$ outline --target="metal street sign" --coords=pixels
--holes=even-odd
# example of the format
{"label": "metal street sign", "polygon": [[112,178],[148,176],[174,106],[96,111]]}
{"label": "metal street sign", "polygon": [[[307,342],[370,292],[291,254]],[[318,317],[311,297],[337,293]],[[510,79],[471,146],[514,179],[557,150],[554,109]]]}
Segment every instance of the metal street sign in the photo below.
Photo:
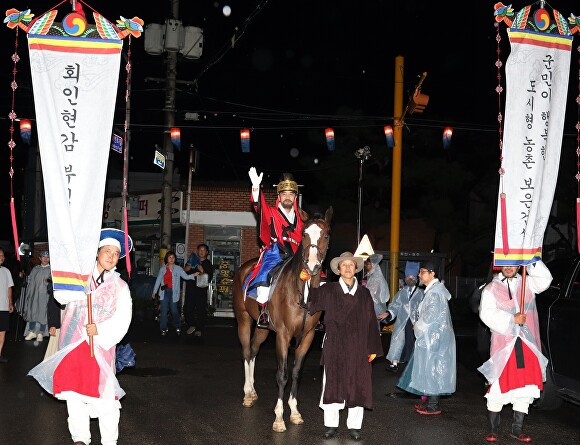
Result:
{"label": "metal street sign", "polygon": [[165,156],[160,152],[156,150],[155,152],[155,156],[153,162],[156,165],[163,169],[165,168]]}
{"label": "metal street sign", "polygon": [[111,149],[119,153],[122,153],[123,149],[123,138],[117,134],[113,133],[112,136],[111,145]]}

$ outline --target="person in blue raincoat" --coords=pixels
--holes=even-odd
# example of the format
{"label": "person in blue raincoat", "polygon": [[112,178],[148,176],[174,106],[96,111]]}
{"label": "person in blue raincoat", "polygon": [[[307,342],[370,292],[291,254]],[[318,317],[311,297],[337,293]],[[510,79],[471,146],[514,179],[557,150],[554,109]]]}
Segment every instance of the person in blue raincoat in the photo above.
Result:
{"label": "person in blue raincoat", "polygon": [[420,281],[426,286],[423,299],[418,308],[418,318],[414,325],[414,333],[416,338],[414,352],[397,385],[402,390],[421,396],[427,396],[426,402],[415,407],[417,413],[425,415],[439,415],[442,411],[439,405],[440,397],[454,393],[456,388],[456,344],[448,302],[451,296],[444,284],[435,277],[435,266],[433,262],[427,261],[420,264],[419,275]]}
{"label": "person in blue raincoat", "polygon": [[383,258],[383,255],[379,254],[373,254],[366,259],[364,264],[367,275],[365,286],[370,291],[374,306],[375,312],[377,316],[385,311],[390,298],[390,292],[388,284],[379,265]]}
{"label": "person in blue raincoat", "polygon": [[388,310],[378,315],[378,320],[388,321],[395,319],[389,350],[386,357],[391,363],[387,368],[388,371],[395,372],[399,370],[399,362],[407,363],[414,349],[415,337],[413,331],[413,326],[417,319],[417,311],[419,304],[423,298],[423,291],[418,286],[418,280],[419,262],[407,262],[405,266],[405,285],[394,297],[392,303],[389,304]]}

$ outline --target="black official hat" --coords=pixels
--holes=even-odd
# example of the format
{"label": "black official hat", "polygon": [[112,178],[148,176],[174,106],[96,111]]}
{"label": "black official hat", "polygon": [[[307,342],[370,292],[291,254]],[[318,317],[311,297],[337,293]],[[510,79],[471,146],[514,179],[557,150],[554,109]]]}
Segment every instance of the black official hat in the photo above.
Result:
{"label": "black official hat", "polygon": [[436,272],[436,268],[434,262],[428,260],[426,261],[422,261],[420,264],[419,268],[421,269],[425,269],[431,272]]}

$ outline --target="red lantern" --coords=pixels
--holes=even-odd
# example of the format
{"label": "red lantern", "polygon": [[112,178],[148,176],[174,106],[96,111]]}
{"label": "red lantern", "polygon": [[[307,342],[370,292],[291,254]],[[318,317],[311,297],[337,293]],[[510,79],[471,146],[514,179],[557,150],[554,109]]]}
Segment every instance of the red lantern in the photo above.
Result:
{"label": "red lantern", "polygon": [[334,130],[331,128],[326,128],[325,130],[325,134],[327,145],[329,151],[333,151],[335,147],[334,136]]}
{"label": "red lantern", "polygon": [[450,144],[451,138],[453,134],[453,130],[451,127],[447,127],[444,129],[443,136],[443,147],[444,149],[448,149]]}
{"label": "red lantern", "polygon": [[20,134],[22,139],[24,143],[29,144],[30,144],[31,136],[31,121],[27,119],[21,119],[20,122]]}
{"label": "red lantern", "polygon": [[384,126],[384,131],[386,139],[387,145],[389,148],[393,148],[395,144],[394,139],[392,126],[388,125],[389,126]]}
{"label": "red lantern", "polygon": [[250,130],[246,128],[247,129],[241,129],[240,132],[240,137],[242,152],[245,153],[249,153],[250,151]]}
{"label": "red lantern", "polygon": [[170,131],[170,135],[172,143],[176,149],[180,150],[180,129],[176,127],[172,127]]}

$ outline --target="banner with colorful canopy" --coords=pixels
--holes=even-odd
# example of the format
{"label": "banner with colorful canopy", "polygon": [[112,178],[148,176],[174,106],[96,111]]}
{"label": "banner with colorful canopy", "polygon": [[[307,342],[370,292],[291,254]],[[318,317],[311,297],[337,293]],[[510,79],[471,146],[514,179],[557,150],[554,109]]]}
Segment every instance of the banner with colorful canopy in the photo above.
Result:
{"label": "banner with colorful canopy", "polygon": [[65,15],[61,22],[55,22],[58,11],[53,9],[34,19],[30,11],[8,10],[4,21],[9,28],[19,28],[27,33],[28,38],[36,118],[45,192],[49,243],[55,297],[62,302],[84,299],[88,278],[92,274],[101,229],[106,175],[116,98],[123,38],[127,36],[140,36],[143,30],[143,21],[136,17],[130,20],[121,17],[115,25],[93,10],[94,25],[88,23],[80,1],[75,1],[72,12]]}
{"label": "banner with colorful canopy", "polygon": [[[555,9],[550,14],[543,6],[533,11],[530,5],[515,13],[511,6],[495,3],[495,21],[507,23],[511,51],[505,65],[506,85],[506,99],[503,138],[500,142],[501,156],[500,181],[494,250],[494,265],[499,266],[530,264],[541,259],[543,239],[552,206],[559,166],[567,98],[573,33],[580,31],[574,15],[569,18],[570,28],[564,16]],[[502,85],[498,85],[497,93],[501,94]],[[498,118],[501,127],[501,109]],[[498,58],[498,71],[502,64]]]}

